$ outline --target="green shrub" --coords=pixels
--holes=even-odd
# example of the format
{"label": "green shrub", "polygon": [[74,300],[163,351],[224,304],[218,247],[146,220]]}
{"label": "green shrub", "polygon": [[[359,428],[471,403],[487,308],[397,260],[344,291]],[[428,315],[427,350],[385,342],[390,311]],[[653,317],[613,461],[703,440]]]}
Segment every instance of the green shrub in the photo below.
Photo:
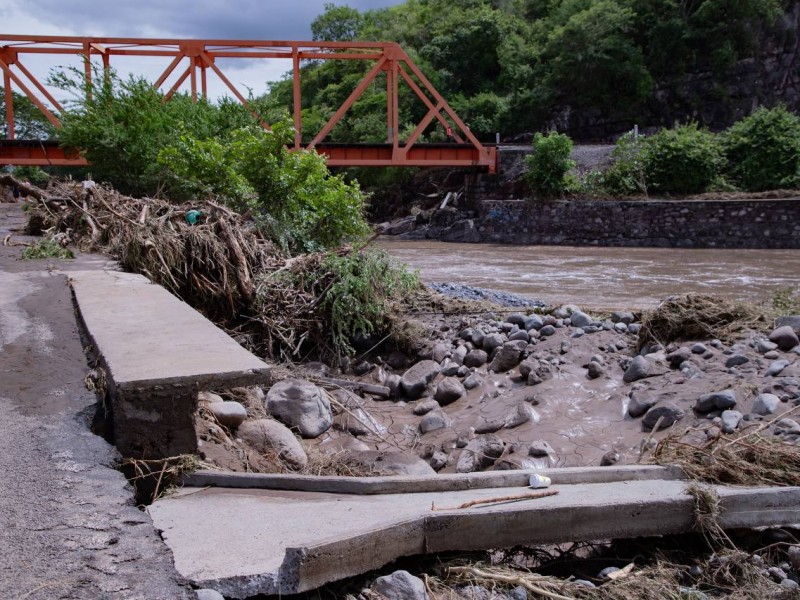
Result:
{"label": "green shrub", "polygon": [[641,157],[643,162],[648,187],[659,192],[681,194],[690,194],[704,192],[717,177],[723,162],[721,149],[716,136],[693,123],[662,130],[645,140]]}
{"label": "green shrub", "polygon": [[74,259],[74,254],[70,249],[62,247],[56,240],[49,238],[43,238],[33,245],[25,248],[21,257],[24,260],[32,260],[49,258],[64,259]]}
{"label": "green shrub", "polygon": [[619,137],[612,152],[613,162],[609,168],[600,175],[594,175],[592,183],[596,188],[611,196],[627,196],[643,194],[647,195],[647,183],[642,155],[643,137],[636,136],[631,132]]}
{"label": "green shrub", "polygon": [[13,176],[20,181],[27,181],[38,187],[45,187],[51,176],[41,168],[37,166],[20,166],[13,169]]}
{"label": "green shrub", "polygon": [[313,151],[289,151],[287,147],[295,132],[287,119],[273,122],[271,131],[267,131],[256,125],[231,131],[225,140],[214,139],[200,140],[188,133],[180,136],[178,142],[161,150],[157,161],[171,174],[172,186],[189,192],[221,196],[239,210],[251,209],[263,232],[285,250],[292,253],[324,250],[362,239],[370,230],[363,217],[365,198],[357,182],[347,183],[342,177],[333,175],[328,171],[324,158]]}
{"label": "green shrub", "polygon": [[354,334],[383,333],[390,329],[393,302],[403,298],[421,285],[417,273],[408,270],[384,251],[353,252],[344,256],[333,254],[326,257],[322,267],[333,275],[322,305],[323,310],[330,314],[331,339],[337,352],[342,355],[353,354],[351,340]]}
{"label": "green shrub", "polygon": [[531,190],[537,195],[548,198],[561,196],[568,189],[569,181],[566,176],[568,171],[575,167],[575,162],[569,158],[573,147],[573,142],[567,135],[551,132],[545,136],[540,133],[536,134],[533,141],[534,153],[526,157],[527,172],[524,177]]}
{"label": "green shrub", "polygon": [[723,136],[724,151],[727,161],[727,172],[732,181],[747,191],[760,191],[784,187],[795,187],[800,185],[800,117],[791,113],[782,105],[772,109],[758,108],[754,113],[731,126]]}

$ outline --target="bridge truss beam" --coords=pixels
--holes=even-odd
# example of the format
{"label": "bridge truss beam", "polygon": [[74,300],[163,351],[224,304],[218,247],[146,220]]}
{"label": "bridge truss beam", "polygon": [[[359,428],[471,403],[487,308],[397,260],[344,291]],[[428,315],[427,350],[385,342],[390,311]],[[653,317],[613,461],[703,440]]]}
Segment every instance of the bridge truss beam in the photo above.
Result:
{"label": "bridge truss beam", "polygon": [[[50,143],[16,143],[12,90],[25,95],[56,128],[61,126],[59,115],[64,108],[21,59],[33,55],[76,56],[82,60],[87,84],[92,82],[92,59],[99,57],[104,70],[110,69],[115,56],[160,57],[167,65],[153,84],[169,99],[188,82],[192,99],[207,95],[209,71],[218,78],[237,100],[250,109],[265,127],[269,127],[221,68],[231,59],[255,60],[284,59],[292,61],[293,95],[294,149],[313,149],[327,155],[329,166],[445,166],[480,167],[494,173],[496,166],[496,149],[483,146],[398,43],[384,42],[333,42],[158,39],[10,35],[0,34],[0,63],[5,91],[7,141],[0,144],[0,164],[74,165],[87,164],[81,155],[65,151]],[[367,61],[371,67],[347,98],[309,142],[303,142],[301,64],[310,60]],[[325,139],[381,73],[385,73],[387,97],[385,142],[381,144],[330,144]],[[399,91],[401,84],[407,86],[428,111],[404,141],[400,138]],[[419,139],[433,122],[441,126],[452,144],[419,144]]]}

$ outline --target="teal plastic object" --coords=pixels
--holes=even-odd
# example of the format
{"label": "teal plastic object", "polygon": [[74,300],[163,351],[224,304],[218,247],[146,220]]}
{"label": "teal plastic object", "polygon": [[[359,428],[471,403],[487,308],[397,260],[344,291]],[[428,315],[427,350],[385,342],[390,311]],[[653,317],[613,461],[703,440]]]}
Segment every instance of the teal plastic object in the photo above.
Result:
{"label": "teal plastic object", "polygon": [[202,212],[198,210],[189,210],[185,216],[186,221],[191,225],[195,225],[197,222],[200,216],[202,216]]}

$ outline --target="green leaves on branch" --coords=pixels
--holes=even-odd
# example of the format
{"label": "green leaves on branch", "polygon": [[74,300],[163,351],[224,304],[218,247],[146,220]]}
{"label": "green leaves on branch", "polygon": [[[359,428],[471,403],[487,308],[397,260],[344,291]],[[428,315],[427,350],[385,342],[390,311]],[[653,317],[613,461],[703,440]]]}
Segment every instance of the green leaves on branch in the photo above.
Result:
{"label": "green leaves on branch", "polygon": [[662,129],[656,134],[645,139],[642,156],[648,185],[653,191],[680,194],[692,194],[704,192],[718,177],[724,164],[721,148],[717,137],[709,131],[698,128],[696,123],[678,126],[672,129]]}
{"label": "green leaves on branch", "polygon": [[174,186],[188,193],[221,196],[239,210],[249,209],[265,233],[287,252],[295,253],[323,250],[359,240],[370,232],[363,218],[365,197],[356,183],[348,183],[328,171],[324,158],[313,151],[289,151],[286,146],[293,140],[294,130],[286,119],[274,123],[270,132],[256,125],[234,130],[224,139],[199,140],[187,132],[180,136],[178,143],[166,147],[159,154],[157,162],[168,170]]}
{"label": "green leaves on branch", "polygon": [[790,188],[800,186],[800,116],[791,113],[782,105],[770,110],[763,107],[758,108],[753,114],[734,124],[723,136],[723,145],[728,164],[728,173],[734,183],[749,191],[759,191],[778,188]]}
{"label": "green leaves on branch", "polygon": [[567,135],[551,132],[545,136],[540,133],[536,134],[533,141],[533,154],[526,157],[527,172],[525,174],[525,179],[530,188],[536,195],[547,198],[551,198],[563,195],[569,187],[568,171],[575,167],[575,162],[569,158],[573,147],[572,141]]}

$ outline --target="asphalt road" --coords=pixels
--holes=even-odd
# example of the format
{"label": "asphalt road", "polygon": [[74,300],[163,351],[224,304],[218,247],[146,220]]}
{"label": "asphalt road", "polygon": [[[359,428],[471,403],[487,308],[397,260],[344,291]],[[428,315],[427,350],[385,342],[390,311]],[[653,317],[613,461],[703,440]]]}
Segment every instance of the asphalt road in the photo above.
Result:
{"label": "asphalt road", "polygon": [[[96,408],[96,399],[82,384],[88,368],[74,315],[65,271],[107,267],[103,258],[85,255],[73,261],[44,260],[20,261],[21,246],[0,246],[0,599],[117,599],[168,600],[195,598],[195,594],[174,570],[172,557],[153,526],[150,516],[133,505],[131,488],[115,466],[120,457],[114,448],[90,431],[88,425]],[[18,205],[0,204],[0,241],[12,232],[11,242],[31,240],[18,234],[24,220]]]}

